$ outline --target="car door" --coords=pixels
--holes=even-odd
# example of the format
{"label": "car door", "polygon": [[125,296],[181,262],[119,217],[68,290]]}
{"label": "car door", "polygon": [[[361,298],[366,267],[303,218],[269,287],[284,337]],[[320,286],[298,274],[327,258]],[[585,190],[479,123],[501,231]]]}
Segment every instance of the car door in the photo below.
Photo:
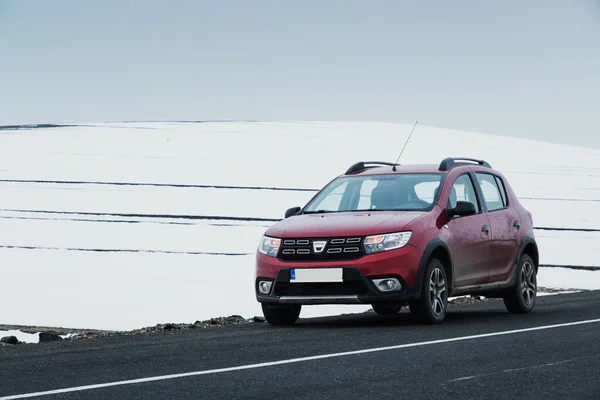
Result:
{"label": "car door", "polygon": [[519,239],[520,217],[517,211],[512,208],[508,202],[504,185],[500,177],[492,173],[476,172],[477,183],[486,208],[490,223],[492,244],[491,261],[489,265],[490,269],[490,282],[495,282],[507,280],[517,257],[519,246]]}
{"label": "car door", "polygon": [[452,185],[448,201],[449,207],[453,208],[457,201],[467,201],[475,204],[476,214],[453,218],[447,224],[450,235],[448,244],[452,255],[454,270],[454,282],[455,288],[483,284],[489,282],[489,265],[491,254],[490,223],[487,214],[483,212],[480,200],[477,196],[472,176],[469,172],[458,176]]}

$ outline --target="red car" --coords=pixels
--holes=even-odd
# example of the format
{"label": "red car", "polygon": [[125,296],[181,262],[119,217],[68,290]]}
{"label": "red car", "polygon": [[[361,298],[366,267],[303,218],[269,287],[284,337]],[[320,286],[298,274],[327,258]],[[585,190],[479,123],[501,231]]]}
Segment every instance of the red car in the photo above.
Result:
{"label": "red car", "polygon": [[532,214],[522,206],[505,177],[484,161],[467,158],[446,158],[438,165],[405,165],[383,162],[359,162],[328,184],[313,197],[304,208],[296,207],[287,210],[285,218],[270,227],[260,241],[256,257],[255,282],[256,299],[261,305],[266,321],[274,325],[287,325],[297,322],[302,305],[329,304],[370,304],[378,314],[394,314],[407,304],[413,316],[423,323],[442,323],[446,314],[448,296],[477,294],[481,296],[503,298],[509,313],[528,313],[535,307],[537,288],[538,250],[532,227]]}

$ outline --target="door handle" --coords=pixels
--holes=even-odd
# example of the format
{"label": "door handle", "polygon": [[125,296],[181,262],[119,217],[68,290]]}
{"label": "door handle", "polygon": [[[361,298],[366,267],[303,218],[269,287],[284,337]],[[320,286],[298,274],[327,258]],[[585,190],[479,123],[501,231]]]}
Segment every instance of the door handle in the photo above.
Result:
{"label": "door handle", "polygon": [[486,225],[485,224],[482,228],[482,232],[488,233],[489,231],[489,227]]}
{"label": "door handle", "polygon": [[517,221],[514,221],[513,226],[514,227],[518,228],[520,227],[520,223],[517,219]]}

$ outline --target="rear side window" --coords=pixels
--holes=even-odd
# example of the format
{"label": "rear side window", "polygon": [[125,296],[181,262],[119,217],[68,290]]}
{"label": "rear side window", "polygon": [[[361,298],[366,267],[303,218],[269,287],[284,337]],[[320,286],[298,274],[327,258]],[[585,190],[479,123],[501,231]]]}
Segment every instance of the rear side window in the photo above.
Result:
{"label": "rear side window", "polygon": [[506,194],[503,185],[499,186],[498,180],[496,179],[495,175],[483,173],[476,173],[477,178],[483,193],[483,197],[487,207],[488,211],[493,211],[502,209],[507,206],[506,199]]}

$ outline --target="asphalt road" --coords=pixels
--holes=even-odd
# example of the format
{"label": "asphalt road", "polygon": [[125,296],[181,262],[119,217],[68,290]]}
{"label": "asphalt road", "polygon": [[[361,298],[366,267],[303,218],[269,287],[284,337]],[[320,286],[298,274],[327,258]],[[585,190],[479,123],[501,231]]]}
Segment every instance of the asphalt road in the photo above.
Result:
{"label": "asphalt road", "polygon": [[[65,399],[363,399],[600,399],[600,291],[539,297],[534,313],[526,315],[509,315],[500,300],[467,305],[452,305],[444,325],[435,326],[417,326],[406,312],[390,317],[381,317],[371,313],[340,317],[301,320],[293,328],[278,328],[263,324],[181,331],[157,332],[140,335],[0,347],[0,397],[71,388],[70,392],[44,395],[34,398]],[[112,386],[102,386],[84,390],[79,386],[120,382]],[[197,374],[186,376],[164,376],[189,372]],[[353,353],[358,350],[385,348],[376,351]],[[351,352],[347,354],[318,358],[340,352]],[[584,323],[550,327],[579,321]],[[139,382],[122,382],[141,378]],[[278,361],[282,363],[258,365]],[[229,367],[248,366],[243,369]]]}

